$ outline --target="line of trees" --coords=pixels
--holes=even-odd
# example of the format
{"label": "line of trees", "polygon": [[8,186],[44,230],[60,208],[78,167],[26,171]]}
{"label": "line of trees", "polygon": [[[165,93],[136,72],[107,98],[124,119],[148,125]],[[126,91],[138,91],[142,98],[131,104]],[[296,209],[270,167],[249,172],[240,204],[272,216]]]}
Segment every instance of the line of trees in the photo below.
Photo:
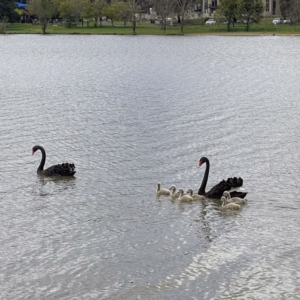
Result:
{"label": "line of trees", "polygon": [[[87,19],[87,27],[92,19],[95,27],[102,26],[102,19],[104,16],[111,21],[113,27],[115,20],[123,21],[124,28],[128,22],[131,22],[132,30],[135,35],[136,29],[137,19],[140,13],[149,13],[150,6],[155,11],[160,18],[162,31],[166,32],[167,22],[168,18],[176,16],[181,28],[181,32],[184,33],[185,17],[188,10],[193,11],[193,6],[197,3],[199,6],[199,0],[27,0],[27,10],[30,15],[34,15],[38,18],[42,28],[42,32],[45,33],[49,19],[54,18],[62,18],[66,19],[66,26],[70,27],[72,23],[78,25],[81,19]],[[251,23],[260,21],[264,8],[262,0],[220,0],[217,10],[214,14],[226,20],[229,32],[237,19],[241,19],[246,25],[247,32]],[[281,0],[281,10],[291,18],[298,18],[300,9],[300,0]],[[14,0],[0,0],[0,16],[9,16],[15,8],[15,4]]]}
{"label": "line of trees", "polygon": [[196,0],[27,0],[27,9],[30,15],[36,15],[42,26],[42,32],[46,34],[47,20],[54,16],[58,16],[67,20],[66,26],[71,26],[72,21],[78,25],[80,19],[87,19],[88,27],[90,19],[94,21],[94,26],[102,25],[102,17],[104,16],[111,21],[113,27],[115,20],[123,21],[124,27],[130,21],[134,35],[136,32],[136,27],[139,14],[144,13],[149,13],[150,6],[160,16],[162,28],[165,32],[168,18],[176,15],[181,25],[181,31],[183,34],[184,26],[184,17],[188,9],[193,10],[193,5]]}
{"label": "line of trees", "polygon": [[247,32],[249,30],[250,24],[257,22],[261,19],[264,7],[262,0],[222,0],[220,5],[219,5],[217,10],[217,14],[224,17],[226,21],[228,31],[230,31],[230,26],[234,26],[237,19],[241,19],[245,23]]}
{"label": "line of trees", "polygon": [[136,32],[137,15],[145,11],[145,7],[143,10],[143,6],[147,0],[27,0],[27,9],[30,15],[36,15],[42,26],[42,32],[46,34],[47,21],[54,16],[66,19],[66,26],[70,27],[73,22],[78,25],[80,19],[87,19],[87,27],[92,19],[94,22],[94,26],[97,27],[98,25],[102,26],[102,17],[104,16],[111,21],[112,26],[114,26],[114,20],[122,20],[125,27],[128,21],[132,23],[132,28],[134,35]]}
{"label": "line of trees", "polygon": [[132,22],[133,34],[136,30],[136,22],[137,14],[142,12],[141,0],[111,1],[113,0],[27,0],[28,5],[27,9],[30,15],[36,15],[42,26],[42,32],[46,34],[47,21],[54,16],[66,19],[66,26],[69,28],[74,21],[78,25],[80,19],[87,19],[87,27],[92,19],[94,22],[94,26],[97,27],[98,25],[102,26],[102,17],[104,16],[111,21],[112,26],[114,26],[114,20],[122,20],[125,27],[128,21]]}

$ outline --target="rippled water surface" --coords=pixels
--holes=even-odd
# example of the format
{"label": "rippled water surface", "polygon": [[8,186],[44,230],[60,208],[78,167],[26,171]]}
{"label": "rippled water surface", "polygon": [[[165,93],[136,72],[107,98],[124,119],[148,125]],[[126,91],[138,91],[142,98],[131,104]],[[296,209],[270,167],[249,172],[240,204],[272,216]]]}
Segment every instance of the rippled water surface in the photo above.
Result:
{"label": "rippled water surface", "polygon": [[[13,35],[0,37],[1,49],[0,98],[1,102],[0,197],[0,261],[1,299],[297,299],[300,292],[300,229],[299,165],[300,157],[299,114],[300,37],[242,37],[194,36],[190,37],[50,36]],[[212,164],[207,188],[230,176],[242,176],[249,203],[239,212],[222,212],[220,201],[209,200],[181,203],[168,197],[157,198],[155,192],[157,182],[168,188],[174,183],[177,187],[198,189],[206,167],[197,168],[200,156],[207,156]],[[31,157],[31,148],[37,144],[44,146],[47,153],[46,166],[67,161],[76,163],[77,173],[74,179],[39,178],[36,173],[41,157],[40,151]]]}

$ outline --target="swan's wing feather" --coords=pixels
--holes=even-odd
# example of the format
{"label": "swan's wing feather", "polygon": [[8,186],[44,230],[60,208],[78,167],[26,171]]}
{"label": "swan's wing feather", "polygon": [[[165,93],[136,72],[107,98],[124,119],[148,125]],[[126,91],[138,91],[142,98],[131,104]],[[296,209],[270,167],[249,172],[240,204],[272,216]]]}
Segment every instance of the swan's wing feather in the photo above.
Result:
{"label": "swan's wing feather", "polygon": [[212,198],[221,198],[221,195],[222,197],[224,191],[228,191],[230,192],[232,197],[233,197],[232,192],[236,192],[235,195],[240,194],[238,195],[247,194],[243,191],[239,191],[237,192],[238,189],[241,189],[241,187],[243,184],[243,179],[241,178],[234,177],[232,178],[228,178],[227,180],[223,180],[221,181],[216,185],[208,192],[206,194],[207,197]]}
{"label": "swan's wing feather", "polygon": [[76,173],[75,169],[75,165],[71,163],[61,163],[63,164],[54,165],[48,168],[43,171],[44,175],[51,176],[72,176]]}

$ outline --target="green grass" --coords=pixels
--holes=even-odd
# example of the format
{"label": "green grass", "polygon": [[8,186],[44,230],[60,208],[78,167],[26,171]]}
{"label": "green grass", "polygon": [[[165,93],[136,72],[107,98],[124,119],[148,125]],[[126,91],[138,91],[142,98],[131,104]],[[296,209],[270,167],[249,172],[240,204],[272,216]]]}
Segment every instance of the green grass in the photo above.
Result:
{"label": "green grass", "polygon": [[[219,24],[212,26],[206,25],[202,25],[202,19],[192,21],[190,25],[184,26],[184,34],[208,34],[241,35],[281,34],[288,35],[300,34],[300,26],[292,26],[287,24],[273,25],[272,22],[272,18],[268,18],[260,20],[262,21],[258,24],[251,24],[249,32],[247,32],[244,24],[237,24],[233,27],[230,28],[230,32],[227,31],[227,26],[223,24]],[[115,26],[108,25],[104,25],[101,27],[94,27],[91,22],[89,28],[86,25],[82,26],[67,28],[63,26],[52,25],[48,24],[46,31],[49,34],[85,34],[132,35],[132,29],[129,23],[125,28],[121,22],[115,22]],[[172,26],[168,26],[165,34],[158,24],[151,24],[148,22],[137,23],[136,34],[141,35],[180,35],[180,27],[177,23]],[[7,34],[42,34],[41,25],[37,25],[16,23],[8,24],[6,31]]]}

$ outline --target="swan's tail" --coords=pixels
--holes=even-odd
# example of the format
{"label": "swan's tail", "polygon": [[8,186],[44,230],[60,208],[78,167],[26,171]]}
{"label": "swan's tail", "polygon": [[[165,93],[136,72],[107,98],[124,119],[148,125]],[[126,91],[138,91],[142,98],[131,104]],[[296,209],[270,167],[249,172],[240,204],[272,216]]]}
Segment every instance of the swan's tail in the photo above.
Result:
{"label": "swan's tail", "polygon": [[232,197],[236,197],[243,198],[248,194],[242,186],[243,184],[243,179],[240,177],[232,177],[234,178],[229,178],[225,181],[224,179],[221,183],[221,185],[224,189],[224,190],[229,192],[231,196]]}
{"label": "swan's tail", "polygon": [[72,176],[76,173],[75,169],[75,165],[71,163],[61,163],[63,164],[56,165],[56,172],[62,176]]}

